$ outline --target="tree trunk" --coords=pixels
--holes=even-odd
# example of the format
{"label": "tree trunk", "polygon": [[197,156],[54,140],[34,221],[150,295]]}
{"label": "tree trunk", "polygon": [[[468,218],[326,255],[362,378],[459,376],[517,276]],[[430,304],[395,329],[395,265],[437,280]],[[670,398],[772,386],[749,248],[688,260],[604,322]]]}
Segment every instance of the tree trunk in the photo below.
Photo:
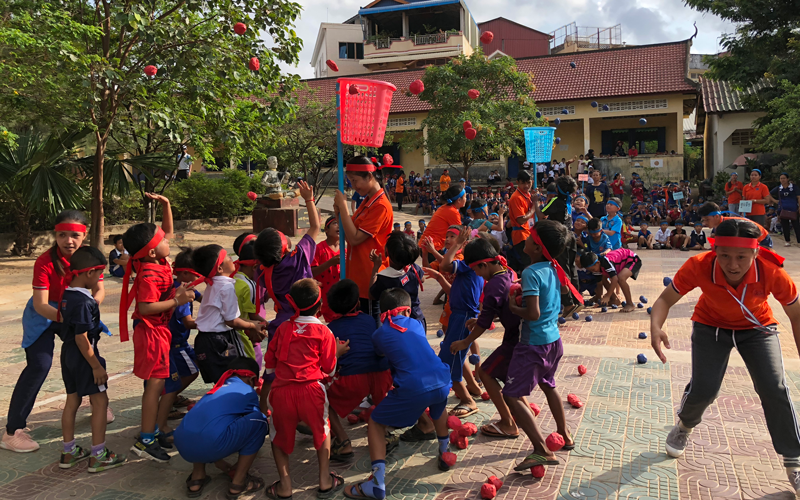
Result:
{"label": "tree trunk", "polygon": [[15,213],[16,223],[16,231],[14,245],[12,249],[12,254],[20,256],[30,256],[33,252],[33,246],[32,235],[30,225],[30,208],[19,206]]}
{"label": "tree trunk", "polygon": [[89,238],[92,246],[104,252],[104,219],[103,196],[104,158],[108,139],[101,134],[96,134],[97,144],[94,159],[92,186],[91,219],[91,224]]}

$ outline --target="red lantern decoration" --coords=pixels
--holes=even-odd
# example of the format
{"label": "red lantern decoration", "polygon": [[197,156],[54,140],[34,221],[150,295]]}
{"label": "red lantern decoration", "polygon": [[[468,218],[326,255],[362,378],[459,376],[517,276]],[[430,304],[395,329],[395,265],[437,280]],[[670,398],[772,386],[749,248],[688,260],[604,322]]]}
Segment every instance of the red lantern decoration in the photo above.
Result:
{"label": "red lantern decoration", "polygon": [[339,70],[337,63],[335,61],[328,59],[327,61],[326,59],[326,64],[332,71],[336,72],[340,71]]}
{"label": "red lantern decoration", "polygon": [[253,71],[258,71],[260,68],[260,62],[258,58],[256,57],[252,57],[249,62],[249,69]]}
{"label": "red lantern decoration", "polygon": [[465,131],[465,135],[468,140],[473,140],[476,138],[477,134],[477,130],[473,128],[470,128]]}
{"label": "red lantern decoration", "polygon": [[382,164],[385,166],[389,166],[393,165],[394,161],[392,156],[388,153],[383,155],[382,160]]}
{"label": "red lantern decoration", "polygon": [[414,95],[418,95],[424,91],[424,84],[421,80],[417,79],[411,83],[409,87],[409,91]]}
{"label": "red lantern decoration", "polygon": [[159,69],[155,66],[153,65],[149,65],[144,67],[144,72],[148,77],[152,77],[156,75],[158,70]]}
{"label": "red lantern decoration", "polygon": [[241,22],[239,22],[234,25],[234,32],[238,35],[243,35],[247,30],[247,25]]}
{"label": "red lantern decoration", "polygon": [[480,95],[480,93],[479,91],[475,89],[472,89],[468,91],[468,97],[473,100],[477,99]]}
{"label": "red lantern decoration", "polygon": [[247,193],[247,197],[252,201],[256,201],[258,197],[258,195],[254,192],[250,191]]}
{"label": "red lantern decoration", "polygon": [[487,31],[483,33],[482,34],[480,38],[481,42],[485,44],[488,44],[492,42],[494,37],[493,33],[491,31]]}
{"label": "red lantern decoration", "polygon": [[470,128],[472,128],[472,124],[471,121],[468,120],[463,122],[463,128],[465,131]]}

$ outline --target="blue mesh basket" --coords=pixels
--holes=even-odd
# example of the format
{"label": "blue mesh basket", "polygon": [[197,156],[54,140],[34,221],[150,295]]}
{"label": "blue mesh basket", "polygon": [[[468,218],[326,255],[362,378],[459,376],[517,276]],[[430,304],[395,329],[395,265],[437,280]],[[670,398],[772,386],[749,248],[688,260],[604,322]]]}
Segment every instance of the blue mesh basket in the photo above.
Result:
{"label": "blue mesh basket", "polygon": [[542,163],[551,161],[553,147],[554,141],[555,127],[527,127],[523,129],[524,135],[527,161],[534,163]]}

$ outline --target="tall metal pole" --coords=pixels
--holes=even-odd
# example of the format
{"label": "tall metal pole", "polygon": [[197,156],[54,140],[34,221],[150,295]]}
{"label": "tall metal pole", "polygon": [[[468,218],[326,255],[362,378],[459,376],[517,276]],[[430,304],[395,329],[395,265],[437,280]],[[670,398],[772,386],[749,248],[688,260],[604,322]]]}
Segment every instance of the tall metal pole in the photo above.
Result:
{"label": "tall metal pole", "polygon": [[[337,81],[336,88],[336,111],[337,133],[337,150],[338,172],[338,189],[343,193],[345,192],[344,183],[344,172],[343,145],[341,139],[341,112],[340,108],[341,104],[340,99],[340,85]],[[340,211],[338,223],[339,224],[340,256],[340,277],[342,280],[346,278],[346,246],[345,235],[342,224],[342,215]]]}

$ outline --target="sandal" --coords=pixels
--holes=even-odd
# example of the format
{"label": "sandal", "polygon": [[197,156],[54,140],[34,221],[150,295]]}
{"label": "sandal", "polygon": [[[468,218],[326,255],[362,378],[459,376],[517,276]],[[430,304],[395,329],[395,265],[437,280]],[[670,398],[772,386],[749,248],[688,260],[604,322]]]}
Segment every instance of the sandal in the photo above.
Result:
{"label": "sandal", "polygon": [[278,485],[280,484],[280,480],[277,480],[268,487],[265,491],[265,495],[269,498],[276,500],[288,500],[292,498],[292,494],[286,497],[280,496],[277,492]]}
{"label": "sandal", "polygon": [[[345,497],[358,500],[367,499],[374,499],[374,497],[369,496],[364,493],[361,487],[361,483],[356,483],[345,488],[343,492]],[[353,493],[353,488],[357,489],[357,493]]]}
{"label": "sandal", "polygon": [[488,437],[510,439],[519,437],[519,432],[516,434],[509,434],[501,430],[496,423],[492,423],[485,425],[480,428],[481,433]]}
{"label": "sandal", "polygon": [[448,412],[448,415],[453,416],[460,418],[464,418],[474,414],[478,412],[478,408],[471,409],[468,405],[464,404],[459,404]]}
{"label": "sandal", "polygon": [[330,489],[325,490],[317,489],[317,498],[321,499],[325,499],[329,498],[333,496],[340,490],[344,488],[344,478],[340,475],[337,474],[331,470],[330,474],[333,483]]}
{"label": "sandal", "polygon": [[[192,473],[186,478],[187,498],[196,498],[201,496],[205,487],[213,480],[207,474],[203,479],[193,480],[192,477]],[[193,487],[198,487],[199,485],[199,489],[195,490],[190,489]]]}
{"label": "sandal", "polygon": [[[264,480],[259,477],[253,476],[249,474],[246,474],[244,484],[238,484],[230,483],[226,497],[229,500],[234,500],[245,494],[254,493],[264,488],[265,484]],[[237,493],[232,493],[231,489],[241,490]],[[248,487],[252,483],[253,487]]]}
{"label": "sandal", "polygon": [[184,412],[181,412],[177,410],[172,410],[168,415],[168,420],[176,420],[184,418],[185,414]]}
{"label": "sandal", "polygon": [[574,440],[570,432],[568,430],[567,433],[567,437],[574,442],[570,445],[566,445],[566,443],[562,448],[563,450],[568,451],[574,450],[576,445],[575,444]]}
{"label": "sandal", "polygon": [[178,408],[182,407],[186,407],[193,403],[195,403],[196,402],[182,395],[178,395],[173,405],[174,407]]}
{"label": "sandal", "polygon": [[[347,461],[352,459],[355,455],[352,449],[351,441],[348,439],[342,442],[338,442],[335,438],[334,441],[331,445],[330,460],[341,462]],[[351,446],[351,451],[347,453],[342,453],[341,449],[342,451],[346,446]]]}
{"label": "sandal", "polygon": [[534,453],[534,454],[529,455],[519,464],[513,469],[516,471],[521,471],[529,469],[537,465],[559,465],[559,462],[556,460],[548,459],[548,458]]}
{"label": "sandal", "polygon": [[425,433],[419,429],[418,425],[413,425],[410,429],[406,431],[400,436],[400,440],[408,442],[413,442],[428,441],[435,440],[437,437],[435,431],[429,433]]}

